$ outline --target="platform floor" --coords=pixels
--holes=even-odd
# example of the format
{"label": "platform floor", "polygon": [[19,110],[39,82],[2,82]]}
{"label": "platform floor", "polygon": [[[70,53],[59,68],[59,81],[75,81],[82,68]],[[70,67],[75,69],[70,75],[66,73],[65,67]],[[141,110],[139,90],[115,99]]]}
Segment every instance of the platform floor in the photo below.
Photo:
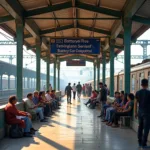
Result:
{"label": "platform floor", "polygon": [[58,110],[52,118],[50,118],[48,123],[34,123],[34,127],[39,129],[34,138],[30,138],[12,139],[6,138],[0,141],[0,150],[137,150],[137,141],[136,134],[133,130],[129,129],[114,129],[105,125],[104,123],[101,123],[101,119],[97,118],[97,115],[99,115],[99,110],[92,110],[87,107],[83,104],[86,100],[83,99],[79,102],[75,99],[72,105],[67,105],[65,100],[63,103],[60,110]]}

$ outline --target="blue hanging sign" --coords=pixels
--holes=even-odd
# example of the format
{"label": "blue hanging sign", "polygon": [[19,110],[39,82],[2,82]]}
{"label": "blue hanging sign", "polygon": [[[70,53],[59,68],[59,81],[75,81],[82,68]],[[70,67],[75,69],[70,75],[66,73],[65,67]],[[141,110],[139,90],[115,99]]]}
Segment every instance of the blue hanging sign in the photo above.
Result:
{"label": "blue hanging sign", "polygon": [[67,60],[66,62],[66,66],[86,66],[86,61],[84,60]]}
{"label": "blue hanging sign", "polygon": [[100,52],[100,39],[92,38],[93,39],[73,38],[69,38],[71,39],[65,38],[54,38],[56,39],[51,39],[51,45],[50,43],[51,53],[54,54],[99,54]]}

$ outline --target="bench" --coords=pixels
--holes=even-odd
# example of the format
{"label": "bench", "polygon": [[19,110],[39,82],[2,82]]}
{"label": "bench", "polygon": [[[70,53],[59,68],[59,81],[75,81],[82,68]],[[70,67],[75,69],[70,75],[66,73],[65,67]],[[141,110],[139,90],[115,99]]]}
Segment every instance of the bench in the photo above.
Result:
{"label": "bench", "polygon": [[120,119],[120,128],[131,128],[131,120],[132,122],[131,116],[121,116]]}

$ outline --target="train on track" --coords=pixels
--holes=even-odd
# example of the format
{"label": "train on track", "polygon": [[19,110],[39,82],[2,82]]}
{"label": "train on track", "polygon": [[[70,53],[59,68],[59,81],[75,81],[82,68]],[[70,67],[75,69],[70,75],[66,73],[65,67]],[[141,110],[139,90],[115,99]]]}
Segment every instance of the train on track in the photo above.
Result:
{"label": "train on track", "polygon": [[[140,89],[141,87],[141,80],[144,78],[148,79],[149,83],[148,87],[149,87],[150,90],[150,59],[146,59],[148,60],[145,60],[141,63],[135,65],[131,65],[130,80],[131,81],[130,84],[130,90],[133,94],[134,93]],[[123,70],[118,73],[114,75],[114,91],[120,91],[124,90],[124,70]],[[110,77],[106,77],[105,83],[106,83],[108,88],[109,88],[110,82]],[[92,84],[92,86],[94,85],[94,81],[92,80],[89,81],[85,83],[90,84]]]}

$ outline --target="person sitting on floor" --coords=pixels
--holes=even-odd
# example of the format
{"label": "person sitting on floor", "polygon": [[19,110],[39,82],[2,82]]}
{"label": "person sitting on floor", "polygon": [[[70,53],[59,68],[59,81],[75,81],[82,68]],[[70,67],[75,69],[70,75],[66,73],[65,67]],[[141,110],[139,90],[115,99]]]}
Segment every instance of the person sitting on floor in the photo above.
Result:
{"label": "person sitting on floor", "polygon": [[27,100],[25,103],[26,111],[32,114],[39,114],[40,120],[40,122],[48,122],[44,119],[43,108],[42,107],[38,107],[40,104],[35,105],[33,102],[33,97],[32,93],[28,93],[27,96],[28,99]]}
{"label": "person sitting on floor", "polygon": [[112,123],[113,123],[115,124],[111,127],[118,127],[119,125],[118,126],[118,121],[121,115],[122,116],[132,116],[132,113],[134,105],[134,94],[130,93],[129,95],[128,93],[127,100],[128,100],[124,108],[120,111],[119,112],[117,111],[113,114],[112,119]]}
{"label": "person sitting on floor", "polygon": [[36,130],[32,126],[31,117],[30,113],[18,110],[15,105],[17,102],[17,97],[15,96],[10,96],[9,99],[9,101],[5,108],[6,122],[10,125],[18,124],[19,126],[20,127],[24,129],[24,136],[27,137],[32,137],[32,135]]}
{"label": "person sitting on floor", "polygon": [[92,102],[92,101],[96,99],[97,95],[98,94],[94,91],[92,91],[92,94],[90,98],[85,104],[86,106]]}

